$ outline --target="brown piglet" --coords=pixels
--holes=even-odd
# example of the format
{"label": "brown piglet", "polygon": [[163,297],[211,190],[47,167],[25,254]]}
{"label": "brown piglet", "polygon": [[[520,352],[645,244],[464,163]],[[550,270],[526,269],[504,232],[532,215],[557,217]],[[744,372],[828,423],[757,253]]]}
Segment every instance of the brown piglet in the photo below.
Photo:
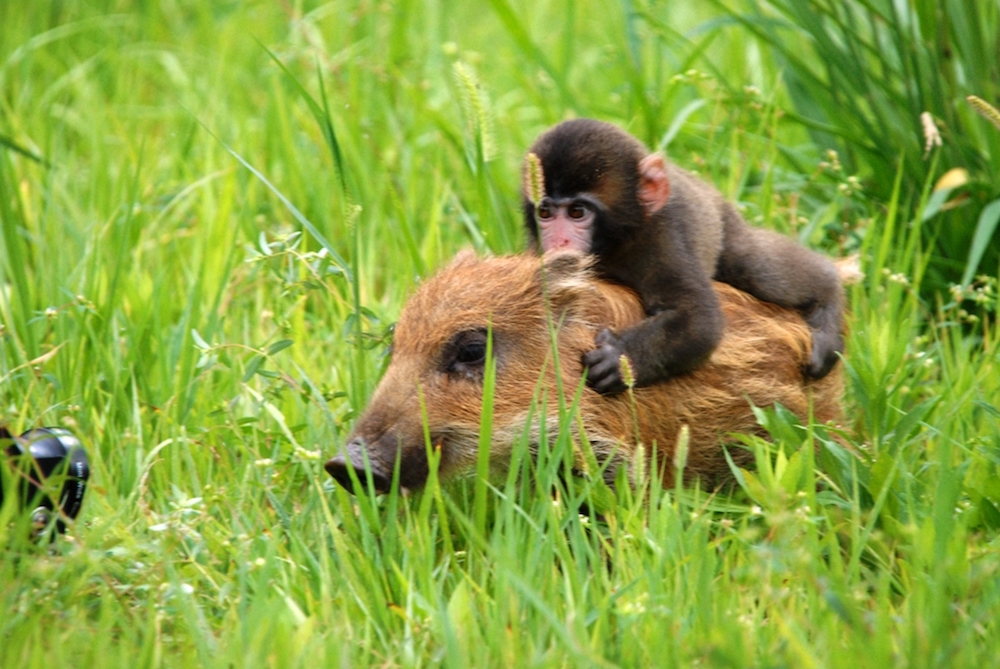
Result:
{"label": "brown piglet", "polygon": [[[396,325],[390,365],[347,443],[325,468],[341,484],[351,489],[350,468],[363,483],[368,465],[376,491],[387,492],[399,459],[399,484],[405,491],[421,488],[429,473],[424,419],[432,447],[440,451],[439,474],[441,478],[473,474],[476,470],[488,329],[491,333],[496,368],[490,465],[493,472],[504,471],[513,449],[528,433],[530,450],[541,444],[543,430],[553,437],[558,429],[558,387],[572,399],[585,372],[580,358],[594,346],[594,336],[606,326],[618,331],[644,318],[642,306],[633,291],[595,278],[589,256],[559,251],[540,257],[525,255],[479,259],[465,252],[416,291],[404,308]],[[837,421],[841,415],[842,364],[820,380],[807,379],[802,372],[810,357],[810,330],[798,314],[754,298],[727,285],[715,283],[726,321],[723,339],[706,364],[692,372],[655,385],[611,397],[583,387],[579,405],[580,421],[598,462],[608,465],[604,477],[612,483],[620,466],[633,473],[637,457],[648,457],[655,448],[664,485],[674,484],[673,453],[682,425],[690,429],[685,479],[701,478],[704,486],[717,486],[731,477],[723,446],[729,432],[762,433],[750,407],[780,403],[804,420],[811,410],[816,421]],[[548,417],[531,410],[539,391],[547,397]],[[747,463],[752,457],[743,449],[729,449],[736,463]],[[553,356],[553,326],[558,356]]]}

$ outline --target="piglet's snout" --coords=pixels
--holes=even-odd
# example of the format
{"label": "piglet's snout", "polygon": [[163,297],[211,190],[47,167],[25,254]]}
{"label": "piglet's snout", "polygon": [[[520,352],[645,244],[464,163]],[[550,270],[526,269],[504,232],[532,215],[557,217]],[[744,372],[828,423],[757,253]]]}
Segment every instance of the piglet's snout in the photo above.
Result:
{"label": "piglet's snout", "polygon": [[325,469],[338,483],[350,491],[355,492],[350,473],[352,469],[362,488],[367,487],[367,477],[370,472],[375,490],[383,493],[388,491],[391,481],[389,476],[383,472],[377,463],[369,459],[367,464],[368,468],[366,472],[365,451],[367,447],[362,437],[356,437],[347,444],[342,453],[333,457],[325,463]]}

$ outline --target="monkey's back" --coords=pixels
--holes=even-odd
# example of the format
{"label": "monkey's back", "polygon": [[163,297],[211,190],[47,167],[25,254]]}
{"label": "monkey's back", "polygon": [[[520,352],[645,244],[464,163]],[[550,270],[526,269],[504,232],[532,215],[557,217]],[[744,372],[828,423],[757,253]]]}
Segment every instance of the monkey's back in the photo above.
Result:
{"label": "monkey's back", "polygon": [[723,248],[723,225],[725,209],[733,206],[725,200],[720,192],[711,185],[669,161],[665,164],[670,182],[670,193],[669,198],[663,210],[669,225],[678,226],[684,231],[690,233],[685,235],[689,245],[689,249],[698,259],[708,276],[715,276],[717,263]]}

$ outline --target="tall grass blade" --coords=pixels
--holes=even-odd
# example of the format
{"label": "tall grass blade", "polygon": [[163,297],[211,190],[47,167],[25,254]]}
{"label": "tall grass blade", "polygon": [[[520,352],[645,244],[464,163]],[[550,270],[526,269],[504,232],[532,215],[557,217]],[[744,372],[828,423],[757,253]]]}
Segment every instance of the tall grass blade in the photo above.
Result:
{"label": "tall grass blade", "polygon": [[1000,198],[990,203],[982,210],[976,226],[965,267],[960,283],[963,286],[968,286],[977,272],[981,261],[992,239],[1000,221]]}

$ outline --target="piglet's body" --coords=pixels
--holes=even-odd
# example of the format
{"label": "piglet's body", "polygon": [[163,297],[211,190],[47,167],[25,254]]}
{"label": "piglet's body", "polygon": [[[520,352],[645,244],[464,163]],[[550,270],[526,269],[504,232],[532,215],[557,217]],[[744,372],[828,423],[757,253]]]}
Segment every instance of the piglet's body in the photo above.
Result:
{"label": "piglet's body", "polygon": [[[483,391],[481,355],[487,329],[491,326],[496,363],[491,467],[502,470],[522,437],[539,378],[553,415],[556,409],[557,373],[569,395],[577,389],[584,371],[580,357],[593,348],[595,335],[606,327],[619,330],[641,320],[645,314],[634,292],[593,278],[587,257],[572,253],[556,253],[540,258],[528,255],[482,259],[466,253],[420,287],[405,307],[396,326],[391,364],[348,442],[325,466],[339,483],[350,487],[349,467],[364,481],[367,461],[377,490],[388,490],[397,457],[400,461],[400,486],[415,490],[425,483],[428,471],[420,396],[422,392],[431,443],[441,450],[440,476],[461,476],[475,471]],[[670,463],[681,425],[690,427],[687,476],[701,478],[706,485],[716,485],[731,475],[721,444],[727,432],[760,432],[749,403],[764,407],[778,402],[804,419],[812,397],[814,419],[821,421],[839,419],[842,384],[840,365],[821,380],[807,380],[802,372],[810,353],[810,329],[796,313],[762,302],[724,284],[715,284],[726,319],[724,338],[707,363],[691,373],[634,392],[642,450],[638,449],[629,394],[607,397],[585,387],[579,408],[587,438],[599,460],[613,459],[606,475],[612,481],[619,465],[632,470],[636,454],[656,449],[658,463]],[[556,430],[558,423],[551,415],[547,421],[536,416],[531,431],[534,449],[542,430]],[[559,323],[557,337],[560,368],[554,366],[549,323]],[[663,469],[664,484],[673,484],[673,469]],[[742,451],[731,448],[739,463]]]}

